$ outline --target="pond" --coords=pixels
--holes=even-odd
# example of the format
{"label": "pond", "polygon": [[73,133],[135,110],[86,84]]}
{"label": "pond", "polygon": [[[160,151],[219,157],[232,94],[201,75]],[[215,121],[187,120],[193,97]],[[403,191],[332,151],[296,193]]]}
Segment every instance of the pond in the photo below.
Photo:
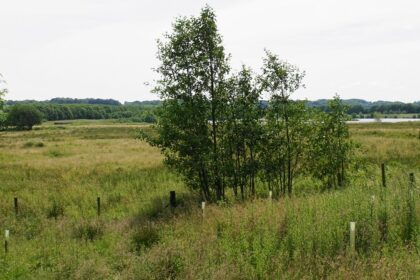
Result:
{"label": "pond", "polygon": [[389,123],[409,122],[414,121],[420,121],[420,118],[388,118],[376,119],[370,118],[367,118],[363,119],[358,119],[346,122],[349,123],[372,123],[376,122]]}

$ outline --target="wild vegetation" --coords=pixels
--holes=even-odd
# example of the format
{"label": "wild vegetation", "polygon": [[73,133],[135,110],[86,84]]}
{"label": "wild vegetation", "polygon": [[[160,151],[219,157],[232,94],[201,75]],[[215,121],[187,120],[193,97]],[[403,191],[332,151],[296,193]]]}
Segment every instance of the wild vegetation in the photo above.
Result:
{"label": "wild vegetation", "polygon": [[[415,279],[419,274],[419,204],[410,202],[409,173],[414,172],[416,182],[413,198],[419,201],[418,181],[420,177],[420,123],[378,124],[350,124],[350,137],[360,144],[356,157],[357,170],[352,174],[352,183],[339,190],[322,190],[322,185],[316,178],[302,177],[295,182],[293,196],[269,200],[267,187],[257,181],[255,199],[241,203],[235,202],[233,190],[227,190],[224,203],[206,205],[204,219],[200,207],[200,194],[189,189],[178,176],[167,169],[158,150],[137,139],[138,131],[147,127],[104,121],[80,121],[64,126],[46,123],[29,131],[8,131],[0,133],[0,228],[10,230],[9,253],[0,252],[0,279],[183,279],[236,279],[303,279],[322,278],[357,279],[366,278]],[[356,255],[349,252],[349,221],[356,221]],[[174,210],[168,207],[170,190],[176,190],[177,206]],[[382,161],[386,164],[386,188],[382,188],[380,168]],[[96,199],[101,196],[101,216],[97,216]],[[13,198],[18,197],[19,211],[15,216]],[[380,239],[386,228],[387,239]]]}
{"label": "wild vegetation", "polygon": [[[292,100],[292,94],[302,86],[305,73],[267,50],[260,75],[255,75],[246,65],[237,73],[231,73],[228,57],[224,52],[222,40],[217,28],[215,15],[211,8],[205,7],[198,17],[180,18],[174,23],[172,33],[167,33],[164,39],[158,43],[158,57],[161,63],[156,70],[159,76],[155,90],[163,100],[162,105],[157,112],[158,121],[156,127],[157,133],[151,136],[144,132],[144,137],[151,144],[160,148],[165,158],[165,162],[180,173],[189,187],[199,190],[204,200],[217,201],[224,199],[226,190],[232,188],[235,195],[243,199],[256,196],[256,184],[259,179],[277,196],[286,194],[291,195],[294,183],[299,175],[312,175],[322,179],[326,188],[343,187],[346,181],[346,170],[348,169],[353,147],[348,138],[346,108],[337,96],[329,103],[326,113],[306,107],[305,102]],[[268,94],[269,102],[265,108],[261,108],[260,99],[264,93]]]}
{"label": "wild vegetation", "polygon": [[[292,100],[292,94],[303,86],[304,72],[267,50],[259,75],[244,65],[238,72],[231,71],[212,9],[206,6],[197,17],[183,17],[176,20],[171,31],[158,44],[159,76],[155,90],[163,100],[156,113],[158,123],[154,126],[124,123],[113,120],[100,121],[48,122],[26,131],[0,131],[0,228],[5,230],[4,251],[0,255],[0,278],[5,279],[305,279],[331,278],[354,279],[415,279],[419,277],[419,188],[416,182],[420,175],[420,123],[380,124],[346,124],[348,110],[337,95],[323,111],[309,107],[307,102]],[[85,99],[95,104],[16,104],[7,109],[6,125],[30,129],[39,122],[20,122],[23,116],[41,117],[41,110],[54,115],[51,119],[79,118],[81,114],[92,114],[92,118],[108,118],[109,114],[124,112],[130,105],[112,104],[98,105],[98,100]],[[270,98],[264,106],[260,100],[264,93]],[[73,100],[61,99],[65,103]]]}

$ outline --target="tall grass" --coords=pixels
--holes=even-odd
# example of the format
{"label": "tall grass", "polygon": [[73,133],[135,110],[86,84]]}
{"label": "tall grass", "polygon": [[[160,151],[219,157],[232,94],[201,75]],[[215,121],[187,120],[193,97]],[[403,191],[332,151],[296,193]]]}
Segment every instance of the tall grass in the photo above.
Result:
{"label": "tall grass", "polygon": [[[260,199],[241,203],[231,201],[218,205],[207,205],[204,219],[201,213],[198,196],[186,189],[179,178],[162,166],[162,158],[157,150],[135,139],[137,126],[82,122],[61,128],[48,124],[30,132],[0,132],[0,230],[10,229],[9,254],[0,253],[0,279],[311,279],[326,278],[359,279],[364,278],[415,279],[419,273],[419,215],[420,211],[418,184],[412,192],[409,188],[408,173],[414,172],[418,183],[420,176],[420,140],[415,138],[420,125],[394,124],[355,125],[351,127],[352,137],[362,144],[358,159],[360,167],[352,176],[352,184],[343,190],[327,191],[314,190],[318,183],[308,178],[299,178],[296,196],[268,201],[264,186],[259,186]],[[349,253],[349,221],[356,221],[356,256]],[[387,188],[381,187],[379,163],[385,161],[387,168]],[[168,207],[170,190],[177,191],[178,206],[174,211]],[[12,202],[15,196],[19,198],[19,215],[15,216]],[[101,196],[101,217],[96,214],[96,199]],[[51,151],[58,151],[61,156],[51,156]],[[42,142],[44,146],[24,144]]]}

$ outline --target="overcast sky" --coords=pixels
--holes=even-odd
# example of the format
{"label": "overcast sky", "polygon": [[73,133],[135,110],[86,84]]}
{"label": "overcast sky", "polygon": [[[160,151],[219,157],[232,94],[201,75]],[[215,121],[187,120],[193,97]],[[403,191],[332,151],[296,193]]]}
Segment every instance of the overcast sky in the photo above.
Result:
{"label": "overcast sky", "polygon": [[306,88],[294,94],[294,98],[314,100],[321,98],[331,98],[336,92],[343,98],[361,98],[369,100],[398,100],[408,102],[420,100],[420,0],[356,0],[348,1],[326,0],[253,0],[241,1],[155,0],[151,1],[123,0],[0,0],[0,72],[6,81],[9,92],[5,98],[15,100],[30,99],[43,100],[55,97],[96,98],[111,98],[123,101],[158,99],[144,82],[154,83],[155,75],[151,69],[157,65],[156,54],[156,39],[161,38],[163,33],[170,30],[174,18],[181,15],[197,15],[206,2],[214,8],[218,17],[218,24],[226,49],[232,56],[231,63],[235,70],[245,63],[259,73],[264,47],[276,53],[282,58],[306,71]]}

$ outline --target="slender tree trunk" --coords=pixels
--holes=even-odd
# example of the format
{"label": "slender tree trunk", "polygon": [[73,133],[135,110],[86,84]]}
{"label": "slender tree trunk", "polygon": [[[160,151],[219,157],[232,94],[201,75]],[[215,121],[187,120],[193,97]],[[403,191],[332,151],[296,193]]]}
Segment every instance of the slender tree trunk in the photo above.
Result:
{"label": "slender tree trunk", "polygon": [[292,182],[291,161],[291,145],[289,129],[289,119],[288,112],[286,112],[288,106],[288,102],[285,98],[284,100],[283,109],[285,122],[286,134],[286,143],[287,153],[286,157],[287,165],[287,187],[288,195],[291,195],[292,191]]}
{"label": "slender tree trunk", "polygon": [[219,172],[218,161],[217,135],[217,122],[216,118],[217,102],[215,93],[214,82],[214,73],[213,64],[212,49],[211,47],[209,51],[210,54],[209,58],[210,68],[210,85],[211,107],[212,130],[213,142],[213,164],[215,180],[216,196],[217,201],[222,199],[222,185],[220,176]]}
{"label": "slender tree trunk", "polygon": [[250,180],[251,190],[254,197],[255,195],[255,188],[254,171],[254,157],[253,146],[251,145],[249,146],[250,152],[250,159],[251,165]]}
{"label": "slender tree trunk", "polygon": [[206,200],[210,200],[211,198],[210,190],[209,189],[208,178],[207,173],[204,167],[204,165],[205,164],[201,163],[201,170],[203,181],[203,191],[205,195]]}

